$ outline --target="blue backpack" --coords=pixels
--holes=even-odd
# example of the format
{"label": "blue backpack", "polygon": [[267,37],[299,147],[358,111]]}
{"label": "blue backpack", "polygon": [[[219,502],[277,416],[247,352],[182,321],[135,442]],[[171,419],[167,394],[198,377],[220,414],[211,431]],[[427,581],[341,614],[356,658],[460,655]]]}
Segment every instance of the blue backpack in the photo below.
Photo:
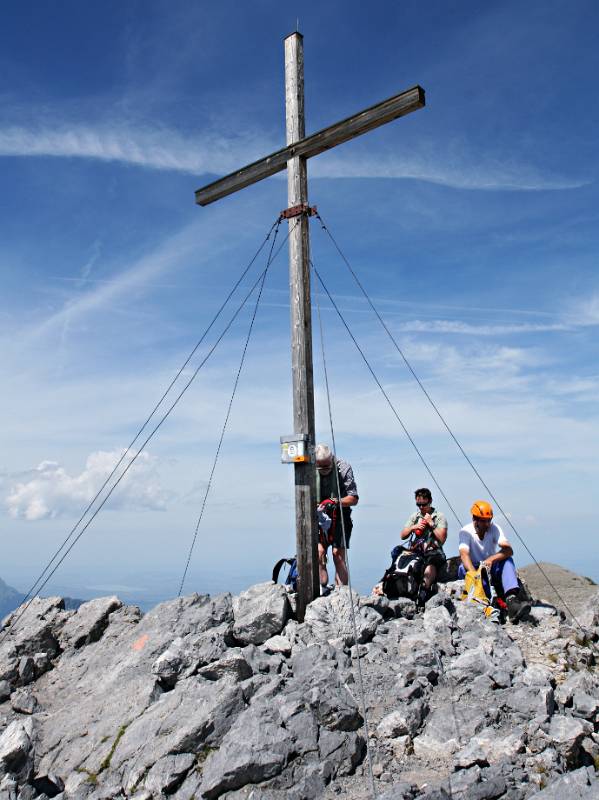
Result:
{"label": "blue backpack", "polygon": [[273,568],[272,579],[274,583],[277,583],[282,566],[286,563],[289,567],[285,581],[283,582],[285,586],[290,586],[293,592],[297,591],[298,572],[297,567],[297,557],[291,558],[283,558],[278,561]]}

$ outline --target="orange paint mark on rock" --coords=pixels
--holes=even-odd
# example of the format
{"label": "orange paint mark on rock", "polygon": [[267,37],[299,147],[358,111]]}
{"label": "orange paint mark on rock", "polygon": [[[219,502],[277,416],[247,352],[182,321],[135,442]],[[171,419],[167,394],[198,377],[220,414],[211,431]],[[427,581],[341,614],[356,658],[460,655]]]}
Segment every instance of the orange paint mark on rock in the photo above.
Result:
{"label": "orange paint mark on rock", "polygon": [[149,634],[144,634],[132,644],[132,649],[136,651],[142,651],[149,639]]}

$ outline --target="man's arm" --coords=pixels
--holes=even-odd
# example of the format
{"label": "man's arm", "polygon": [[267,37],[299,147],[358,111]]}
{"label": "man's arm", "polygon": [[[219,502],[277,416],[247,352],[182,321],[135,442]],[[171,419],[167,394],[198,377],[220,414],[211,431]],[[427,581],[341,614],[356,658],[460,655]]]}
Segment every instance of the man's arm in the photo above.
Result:
{"label": "man's arm", "polygon": [[415,533],[418,535],[423,532],[426,527],[426,523],[423,518],[417,519],[412,515],[407,521],[405,525],[400,534],[400,538],[403,540],[407,539],[411,534]]}
{"label": "man's arm", "polygon": [[[443,514],[439,514],[437,520],[438,518],[438,526],[433,529],[433,535],[441,545],[445,544],[447,537],[447,532],[448,528],[446,519]],[[425,519],[432,528],[433,523],[434,525],[433,519],[428,513],[425,517]]]}
{"label": "man's arm", "polygon": [[459,547],[459,553],[461,560],[463,566],[466,571],[474,571],[474,566],[470,557],[469,548],[465,545]]}
{"label": "man's arm", "polygon": [[339,488],[341,493],[344,494],[339,501],[341,506],[349,507],[357,505],[359,501],[357,489],[352,467],[346,462],[339,459],[337,463],[341,479]]}
{"label": "man's arm", "polygon": [[447,537],[447,528],[441,527],[436,527],[433,532],[434,537],[438,540],[441,545],[445,544]]}
{"label": "man's arm", "polygon": [[459,553],[463,567],[467,571],[474,571],[475,569],[470,554],[470,549],[469,542],[470,538],[468,532],[463,528],[460,532],[458,537],[459,539]]}
{"label": "man's arm", "polygon": [[510,544],[503,545],[499,545],[500,549],[497,553],[491,556],[485,560],[485,564],[488,568],[495,562],[503,561],[509,558],[513,555],[513,550]]}
{"label": "man's arm", "polygon": [[513,555],[513,550],[502,529],[497,524],[496,526],[498,533],[498,538],[497,545],[499,549],[498,552],[486,559],[484,563],[489,569],[494,562],[500,562],[505,560]]}

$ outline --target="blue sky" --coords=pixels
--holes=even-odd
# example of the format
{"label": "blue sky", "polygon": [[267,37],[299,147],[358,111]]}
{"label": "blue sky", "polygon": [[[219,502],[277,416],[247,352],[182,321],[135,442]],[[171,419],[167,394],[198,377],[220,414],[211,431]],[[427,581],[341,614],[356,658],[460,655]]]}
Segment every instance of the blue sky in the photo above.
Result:
{"label": "blue sky", "polygon": [[[309,161],[310,195],[450,425],[538,559],[558,562],[599,579],[596,544],[573,530],[592,534],[592,500],[596,493],[599,445],[597,339],[599,320],[597,148],[597,5],[581,2],[438,2],[324,3],[318,8],[273,3],[135,2],[10,4],[0,34],[0,162],[2,173],[0,263],[3,285],[0,321],[3,433],[0,452],[0,508],[4,543],[0,576],[26,589],[68,532],[163,391],[287,201],[283,174],[201,210],[194,203],[194,189],[284,145],[283,38],[299,23],[305,38],[307,133],[418,83],[426,89],[427,108]],[[249,322],[248,308],[48,587],[96,594],[115,586],[158,597],[177,592]],[[294,551],[291,469],[279,464],[278,437],[291,431],[287,261],[285,247],[271,268],[187,584],[189,590],[235,589],[268,576],[273,560]],[[339,453],[353,464],[360,492],[351,562],[359,585],[364,589],[379,576],[413,502],[412,489],[431,482],[328,305],[322,304]],[[313,221],[312,256],[458,515],[467,522],[470,503],[486,496],[366,307],[333,247]],[[314,339],[318,439],[329,440],[318,338]],[[449,552],[457,549],[457,521],[450,519]],[[520,564],[531,560],[509,530]]]}

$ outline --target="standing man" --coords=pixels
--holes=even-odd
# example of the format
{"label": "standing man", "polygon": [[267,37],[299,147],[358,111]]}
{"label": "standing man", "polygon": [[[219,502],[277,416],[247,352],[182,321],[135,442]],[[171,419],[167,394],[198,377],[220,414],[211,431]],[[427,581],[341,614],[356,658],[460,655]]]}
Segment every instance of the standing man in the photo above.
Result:
{"label": "standing man", "polygon": [[521,601],[519,597],[520,592],[515,565],[513,559],[513,550],[501,527],[493,522],[493,508],[487,501],[475,501],[471,508],[472,522],[462,528],[459,534],[459,552],[462,563],[458,571],[458,577],[462,579],[467,571],[475,571],[482,564],[489,570],[491,578],[499,593],[505,596],[510,621],[515,622],[528,616],[531,608],[530,603]]}
{"label": "standing man", "polygon": [[418,605],[424,606],[431,593],[431,589],[436,580],[439,573],[446,563],[446,558],[443,548],[447,538],[447,521],[445,515],[435,509],[432,505],[432,494],[428,488],[415,489],[415,499],[418,510],[409,517],[400,535],[401,540],[409,539],[406,550],[417,554],[423,558],[425,564],[422,587],[417,598]]}
{"label": "standing man", "polygon": [[321,593],[326,592],[329,578],[327,568],[327,549],[331,546],[336,573],[335,585],[348,585],[348,575],[346,561],[346,546],[348,549],[353,524],[351,518],[351,507],[357,505],[359,498],[352,468],[346,461],[334,457],[328,445],[319,443],[315,449],[316,473],[316,496],[318,507],[320,531],[318,549]]}

